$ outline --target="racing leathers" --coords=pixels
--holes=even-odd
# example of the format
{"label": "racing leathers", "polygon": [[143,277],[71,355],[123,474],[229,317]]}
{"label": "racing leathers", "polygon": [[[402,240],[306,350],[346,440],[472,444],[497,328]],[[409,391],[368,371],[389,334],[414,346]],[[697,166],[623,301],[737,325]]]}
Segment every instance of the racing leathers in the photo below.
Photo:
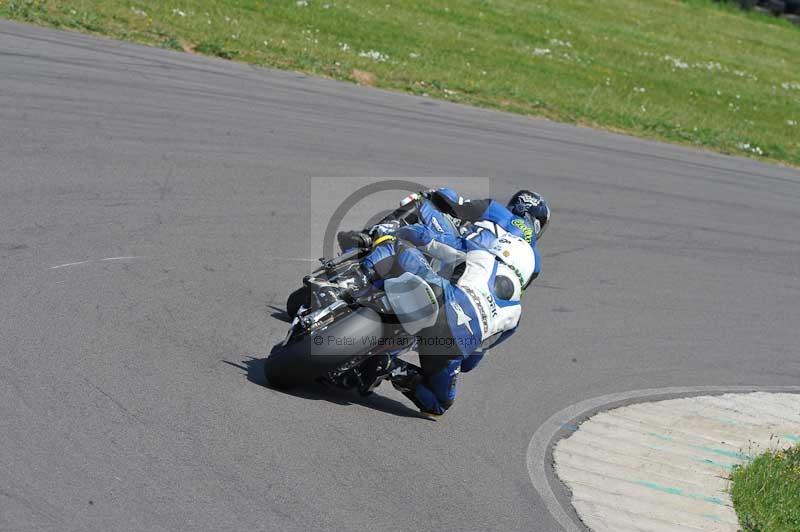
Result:
{"label": "racing leathers", "polygon": [[[472,371],[483,358],[485,350],[510,336],[519,322],[521,312],[520,301],[500,298],[495,289],[495,277],[498,267],[497,258],[487,251],[494,241],[508,233],[521,238],[530,244],[535,258],[534,279],[541,269],[534,230],[522,219],[494,200],[465,201],[449,188],[425,192],[419,208],[419,223],[404,226],[392,233],[379,235],[380,242],[362,262],[379,284],[381,279],[408,271],[425,279],[441,296],[442,310],[436,325],[418,333],[418,346],[421,371],[400,360],[395,360],[390,377],[393,383],[425,413],[442,415],[453,403],[457,394],[456,383],[458,373]],[[435,269],[427,259],[426,255],[434,259]],[[415,247],[404,247],[408,242]]]}
{"label": "racing leathers", "polygon": [[[441,308],[436,324],[418,333],[417,347],[421,366],[420,372],[405,362],[396,359],[390,378],[395,386],[405,394],[425,413],[441,415],[453,404],[457,394],[456,384],[458,372],[468,372],[476,367],[487,349],[511,334],[520,321],[521,309],[519,301],[508,301],[498,298],[494,288],[494,279],[499,263],[494,255],[468,242],[464,242],[460,246],[470,249],[464,253],[464,269],[459,278],[451,281],[436,273],[419,249],[411,247],[398,250],[393,274],[410,272],[424,279],[437,293]],[[403,227],[398,233],[399,237],[412,232],[423,230],[421,225]]]}
{"label": "racing leathers", "polygon": [[[525,219],[515,215],[506,207],[493,199],[471,200],[466,200],[449,188],[442,188],[425,193],[428,199],[438,211],[462,222],[462,232],[464,237],[479,247],[488,248],[496,237],[500,237],[509,234],[522,238],[532,246],[536,262],[533,279],[537,277],[540,271],[540,257],[536,242],[536,235],[533,228]],[[433,239],[441,239],[438,235],[432,233]],[[449,243],[457,245],[458,241],[450,241]],[[472,222],[467,225],[463,222]]]}

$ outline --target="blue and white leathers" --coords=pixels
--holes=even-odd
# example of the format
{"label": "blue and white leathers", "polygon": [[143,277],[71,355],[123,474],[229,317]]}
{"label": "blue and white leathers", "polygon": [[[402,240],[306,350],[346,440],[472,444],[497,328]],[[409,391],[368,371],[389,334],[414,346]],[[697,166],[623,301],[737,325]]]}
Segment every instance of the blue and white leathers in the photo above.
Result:
{"label": "blue and white leathers", "polygon": [[[540,263],[535,234],[525,220],[514,215],[502,205],[492,200],[466,201],[450,189],[441,189],[431,194],[437,201],[424,201],[421,208],[421,223],[403,227],[396,234],[397,238],[411,243],[420,249],[406,249],[395,258],[401,270],[417,274],[442,290],[446,320],[446,331],[435,330],[421,336],[420,342],[450,336],[458,348],[455,356],[424,355],[421,346],[420,357],[425,380],[414,389],[415,400],[428,412],[443,413],[457,397],[456,382],[459,371],[468,372],[475,368],[483,357],[484,351],[509,337],[518,325],[521,314],[520,300],[511,301],[500,298],[495,291],[499,263],[495,256],[487,251],[499,237],[509,234],[522,238],[530,244],[534,255],[534,277],[540,272]],[[378,262],[395,256],[397,249],[394,241],[377,247],[363,262],[372,268]],[[453,217],[472,222],[461,235],[447,216],[443,215],[439,208],[445,209]],[[466,264],[464,272],[455,285],[448,280],[452,266],[462,262]],[[435,271],[419,250],[442,262]]]}
{"label": "blue and white leathers", "polygon": [[[425,381],[417,385],[413,395],[425,411],[440,414],[447,410],[456,398],[457,392],[455,384],[459,371],[467,372],[475,368],[483,356],[483,350],[497,343],[498,339],[510,333],[517,327],[521,314],[520,301],[507,301],[500,299],[494,291],[494,280],[499,263],[495,256],[485,250],[476,249],[468,252],[465,257],[466,267],[458,282],[454,284],[434,272],[419,249],[410,248],[401,252],[397,258],[400,268],[420,276],[432,285],[438,286],[442,293],[442,305],[446,313],[446,327],[434,327],[419,334],[420,359],[425,373]],[[451,350],[440,348],[444,341],[451,341],[457,349]]]}
{"label": "blue and white leathers", "polygon": [[[536,242],[536,235],[532,226],[524,219],[515,215],[506,207],[494,200],[466,200],[450,188],[442,188],[428,194],[434,203],[449,214],[463,221],[472,222],[463,231],[463,236],[477,248],[489,248],[496,237],[501,237],[508,233],[523,239],[530,244],[534,252],[535,260],[534,279],[540,272],[540,257]],[[442,241],[449,245],[452,241]],[[441,241],[437,235],[433,237]]]}

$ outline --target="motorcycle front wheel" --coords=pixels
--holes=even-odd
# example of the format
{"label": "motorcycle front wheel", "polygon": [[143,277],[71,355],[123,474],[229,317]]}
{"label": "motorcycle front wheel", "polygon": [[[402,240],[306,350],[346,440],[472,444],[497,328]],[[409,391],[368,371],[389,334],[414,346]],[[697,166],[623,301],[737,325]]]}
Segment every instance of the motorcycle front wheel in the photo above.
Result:
{"label": "motorcycle front wheel", "polygon": [[302,305],[308,308],[310,305],[310,298],[311,294],[309,286],[304,286],[291,293],[287,299],[286,306],[286,312],[293,320],[297,315]]}

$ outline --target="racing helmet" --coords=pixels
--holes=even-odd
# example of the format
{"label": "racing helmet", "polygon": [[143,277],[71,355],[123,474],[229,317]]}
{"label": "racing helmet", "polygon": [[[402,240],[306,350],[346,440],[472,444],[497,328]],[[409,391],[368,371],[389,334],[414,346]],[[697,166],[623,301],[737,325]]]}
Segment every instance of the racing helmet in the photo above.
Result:
{"label": "racing helmet", "polygon": [[500,263],[496,272],[495,289],[500,298],[501,294],[508,295],[516,295],[517,300],[522,291],[526,289],[533,279],[535,270],[535,256],[532,248],[524,239],[507,233],[493,242],[488,251],[496,257]]}
{"label": "racing helmet", "polygon": [[549,222],[551,212],[548,203],[542,195],[528,190],[520,190],[512,196],[508,203],[507,207],[513,214],[526,220],[533,229],[537,240],[541,237]]}

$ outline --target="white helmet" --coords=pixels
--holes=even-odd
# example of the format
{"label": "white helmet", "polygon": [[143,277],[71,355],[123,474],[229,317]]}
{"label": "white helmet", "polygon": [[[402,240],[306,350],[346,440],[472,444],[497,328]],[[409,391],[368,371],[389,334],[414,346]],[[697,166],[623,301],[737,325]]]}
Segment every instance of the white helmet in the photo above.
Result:
{"label": "white helmet", "polygon": [[[514,293],[517,297],[532,281],[535,269],[535,256],[532,247],[524,239],[510,234],[506,234],[493,242],[488,251],[497,257],[507,268],[498,267],[497,276],[501,275],[501,269],[508,273],[515,286]],[[515,288],[518,281],[519,289]]]}

